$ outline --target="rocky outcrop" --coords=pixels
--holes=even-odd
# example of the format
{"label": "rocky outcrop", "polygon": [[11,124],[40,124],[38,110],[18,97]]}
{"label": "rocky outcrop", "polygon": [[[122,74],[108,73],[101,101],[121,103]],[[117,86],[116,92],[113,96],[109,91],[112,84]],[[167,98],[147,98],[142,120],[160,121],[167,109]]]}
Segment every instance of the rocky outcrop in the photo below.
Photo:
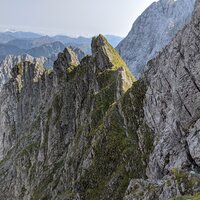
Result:
{"label": "rocky outcrop", "polygon": [[49,64],[48,60],[47,59],[43,57],[37,58],[35,58],[27,54],[23,54],[25,55],[19,56],[9,55],[4,59],[0,62],[0,90],[2,89],[3,85],[9,81],[12,76],[11,75],[11,71],[14,67],[14,66],[23,62],[28,61],[32,63],[37,63],[38,65],[42,65],[46,66],[47,62]]}
{"label": "rocky outcrop", "polygon": [[76,66],[80,64],[77,56],[75,52],[70,48],[65,48],[63,52],[64,53],[59,53],[58,58],[55,62],[55,65],[54,68],[56,68],[55,66],[59,66],[57,67],[60,68],[61,68],[61,65],[63,69],[64,68],[71,66]]}
{"label": "rocky outcrop", "polygon": [[[199,67],[199,40],[198,35],[200,31],[198,26],[199,22],[199,11],[197,6],[192,22],[184,28],[166,48],[153,60],[149,63],[148,78],[150,85],[147,92],[145,103],[145,114],[149,125],[154,128],[154,130],[158,137],[165,141],[166,146],[161,143],[154,149],[160,148],[159,155],[152,156],[152,162],[155,162],[154,158],[160,160],[157,163],[159,170],[150,170],[152,177],[159,178],[160,175],[165,175],[169,169],[174,167],[185,168],[195,170],[198,164],[193,156],[189,154],[193,148],[190,144],[191,143],[192,135],[195,134],[198,126],[200,100],[199,89],[199,77],[198,73]],[[165,163],[166,157],[169,162]],[[170,156],[170,151],[174,153]],[[169,149],[166,152],[165,148]],[[176,154],[175,158],[172,157]]]}
{"label": "rocky outcrop", "polygon": [[199,37],[200,31],[199,27],[200,19],[200,1],[197,0],[195,9],[191,23],[189,24],[180,32],[177,35],[169,45],[163,49],[156,58],[150,61],[147,66],[147,71],[143,74],[143,79],[147,79],[148,87],[145,97],[144,104],[145,119],[155,134],[154,149],[150,156],[147,171],[148,180],[133,180],[130,184],[125,197],[126,200],[139,199],[158,199],[162,200],[169,199],[175,196],[179,196],[188,194],[193,195],[195,192],[200,191],[200,184],[199,141],[199,116],[200,102],[199,87],[200,83],[199,68]]}
{"label": "rocky outcrop", "polygon": [[153,136],[151,131],[145,123],[142,101],[146,91],[144,83],[135,81],[126,65],[114,49],[108,43],[101,34],[92,42],[93,55],[85,57],[80,64],[74,52],[70,49],[65,49],[63,53],[59,54],[58,58],[54,65],[53,71],[46,70],[36,63],[24,62],[13,68],[11,80],[5,84],[1,92],[0,101],[0,138],[1,144],[0,159],[0,199],[85,199],[89,200],[100,199],[122,199],[129,182],[129,178],[144,178],[148,160],[148,156],[152,149]]}
{"label": "rocky outcrop", "polygon": [[128,35],[116,48],[119,53],[130,68],[135,77],[139,78],[144,67],[148,61],[156,56],[158,52],[168,44],[177,33],[180,30],[190,21],[192,13],[194,6],[195,0],[159,0],[148,7],[138,18],[134,23],[131,30]]}

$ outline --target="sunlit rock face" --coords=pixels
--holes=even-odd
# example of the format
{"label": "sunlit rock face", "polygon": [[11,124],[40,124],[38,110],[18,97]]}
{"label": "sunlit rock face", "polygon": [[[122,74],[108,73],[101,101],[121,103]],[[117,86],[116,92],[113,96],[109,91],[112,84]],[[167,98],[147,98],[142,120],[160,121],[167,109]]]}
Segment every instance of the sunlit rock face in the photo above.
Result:
{"label": "sunlit rock face", "polygon": [[155,57],[160,50],[168,44],[177,33],[180,30],[190,21],[194,7],[195,0],[160,0],[150,5],[138,18],[134,23],[131,30],[128,35],[116,48],[119,53],[128,65],[136,78],[139,78],[144,67],[149,60]]}

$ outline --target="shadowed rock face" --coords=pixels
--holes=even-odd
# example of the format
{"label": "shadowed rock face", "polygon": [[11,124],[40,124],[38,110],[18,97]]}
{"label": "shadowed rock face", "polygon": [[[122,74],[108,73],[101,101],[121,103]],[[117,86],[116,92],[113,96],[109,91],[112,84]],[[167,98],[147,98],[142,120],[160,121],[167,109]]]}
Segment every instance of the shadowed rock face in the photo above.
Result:
{"label": "shadowed rock face", "polygon": [[142,14],[135,22],[130,32],[127,36],[116,48],[119,53],[130,68],[135,77],[139,78],[144,67],[148,61],[156,56],[172,39],[177,33],[180,30],[190,21],[191,17],[194,7],[195,0],[161,0],[154,3],[145,10]]}
{"label": "shadowed rock face", "polygon": [[[148,78],[150,82],[145,101],[145,113],[150,126],[153,126],[156,133],[162,140],[164,144],[161,142],[156,146],[155,150],[159,150],[159,154],[153,155],[151,161],[157,163],[158,167],[156,171],[154,166],[152,170],[150,164],[150,173],[153,177],[157,178],[166,174],[168,170],[173,168],[175,166],[181,168],[187,168],[193,170],[198,167],[199,162],[193,156],[194,149],[197,150],[189,140],[190,140],[195,128],[198,124],[200,104],[199,85],[200,85],[199,66],[199,38],[200,30],[198,26],[200,21],[199,14],[199,1],[197,1],[196,9],[191,23],[184,28],[173,40],[170,45],[165,48],[157,57],[148,64]],[[164,160],[168,160],[167,164]]]}
{"label": "shadowed rock face", "polygon": [[[143,78],[148,80],[148,88],[145,96],[144,107],[145,118],[149,126],[155,132],[154,149],[150,156],[147,171],[148,180],[134,180],[130,183],[129,188],[125,199],[169,199],[174,196],[190,194],[194,195],[195,192],[200,191],[200,164],[199,160],[200,156],[199,130],[200,108],[200,76],[199,72],[200,60],[199,38],[200,30],[199,26],[200,22],[200,1],[197,0],[194,13],[191,22],[180,32],[177,35],[168,46],[163,49],[156,58],[150,61],[147,66],[147,71],[143,74]],[[141,190],[144,193],[141,195]],[[200,198],[197,195],[196,199]],[[139,188],[135,190],[132,188]]]}

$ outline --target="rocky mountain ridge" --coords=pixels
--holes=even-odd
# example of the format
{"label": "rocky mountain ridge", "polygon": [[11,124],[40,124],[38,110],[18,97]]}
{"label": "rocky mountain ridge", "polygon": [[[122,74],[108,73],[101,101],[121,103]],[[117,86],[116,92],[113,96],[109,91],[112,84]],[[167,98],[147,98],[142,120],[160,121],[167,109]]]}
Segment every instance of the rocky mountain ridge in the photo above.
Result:
{"label": "rocky mountain ridge", "polygon": [[154,59],[149,62],[141,79],[136,82],[125,63],[115,50],[102,35],[92,39],[92,55],[84,57],[80,62],[74,50],[67,48],[59,54],[52,70],[47,70],[39,64],[25,61],[16,65],[11,71],[11,79],[1,88],[0,97],[0,199],[23,199],[40,200],[44,199],[79,200],[147,200],[190,199],[195,200],[199,198],[200,185],[199,114],[199,82],[200,78],[199,68],[200,42],[199,38],[200,30],[200,0],[197,0],[191,22],[180,31],[170,44],[163,49]]}
{"label": "rocky mountain ridge", "polygon": [[[16,66],[12,71],[12,79],[5,85],[1,92],[1,100],[0,133],[6,133],[1,135],[1,148],[0,152],[1,162],[0,166],[2,174],[1,179],[1,199],[41,199],[45,198],[52,199],[80,199],[84,198],[89,199],[99,198],[102,194],[102,198],[112,198],[117,199],[121,198],[128,184],[128,177],[140,177],[144,176],[135,174],[131,165],[133,158],[129,159],[134,150],[134,140],[136,133],[132,134],[131,129],[137,131],[137,122],[135,117],[131,120],[135,120],[135,125],[131,123],[130,128],[124,129],[118,132],[121,122],[118,118],[119,116],[126,124],[130,119],[124,119],[124,111],[128,112],[128,107],[117,106],[116,102],[120,101],[123,95],[131,86],[134,80],[126,65],[113,48],[107,42],[103,35],[93,39],[92,46],[93,54],[84,58],[80,64],[75,53],[68,49],[59,55],[52,71],[47,71],[39,65],[25,62]],[[142,161],[149,152],[139,150],[138,157],[140,169],[144,173],[145,165]],[[143,146],[148,142],[143,141]],[[114,191],[109,193],[108,189]],[[141,108],[137,108],[139,112]]]}
{"label": "rocky mountain ridge", "polygon": [[[58,44],[58,48],[55,53],[55,48],[53,47],[52,46],[52,50],[49,55],[46,55],[45,53],[46,51],[40,54],[38,54],[38,49],[33,51],[31,54],[34,54],[34,57],[28,54],[21,55],[19,56],[11,55],[7,55],[0,63],[0,89],[2,88],[4,84],[8,82],[12,76],[11,77],[11,72],[15,65],[22,63],[26,61],[43,66],[50,71],[54,64],[54,61],[58,60],[57,59],[57,55],[61,48],[62,52],[65,48],[64,45],[60,47],[60,44]],[[68,50],[73,50],[76,54],[79,61],[80,62],[85,56],[85,55],[80,49],[73,47],[68,47]],[[46,45],[44,45],[44,49],[46,47]],[[44,56],[40,56],[41,54],[44,55]],[[49,45],[47,45],[47,48],[48,48]],[[54,53],[53,55],[52,52],[54,52]],[[52,56],[49,56],[51,55],[52,53]],[[35,51],[35,55],[34,53]]]}

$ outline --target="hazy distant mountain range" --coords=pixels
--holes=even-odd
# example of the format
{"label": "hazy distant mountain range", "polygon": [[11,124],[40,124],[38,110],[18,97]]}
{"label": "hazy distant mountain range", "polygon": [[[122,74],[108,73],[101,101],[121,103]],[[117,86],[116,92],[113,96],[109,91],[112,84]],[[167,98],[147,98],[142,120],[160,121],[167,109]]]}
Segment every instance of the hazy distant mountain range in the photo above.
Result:
{"label": "hazy distant mountain range", "polygon": [[[42,57],[52,58],[56,59],[58,53],[64,50],[65,47],[70,46],[77,50],[77,52],[79,52],[80,57],[84,57],[84,55],[92,53],[91,52],[91,42],[92,38],[80,37],[75,38],[67,36],[61,35],[52,36],[52,37],[30,32],[13,32],[7,31],[9,32],[0,32],[0,60],[4,59],[7,55],[15,55],[15,56],[19,55],[28,54],[32,56],[37,57],[44,56]],[[116,36],[108,35],[106,36],[109,42],[115,47],[123,38]]]}
{"label": "hazy distant mountain range", "polygon": [[28,39],[39,38],[43,35],[37,33],[29,32],[18,31],[14,32],[8,31],[3,33],[10,36],[11,36],[15,38],[22,39]]}

